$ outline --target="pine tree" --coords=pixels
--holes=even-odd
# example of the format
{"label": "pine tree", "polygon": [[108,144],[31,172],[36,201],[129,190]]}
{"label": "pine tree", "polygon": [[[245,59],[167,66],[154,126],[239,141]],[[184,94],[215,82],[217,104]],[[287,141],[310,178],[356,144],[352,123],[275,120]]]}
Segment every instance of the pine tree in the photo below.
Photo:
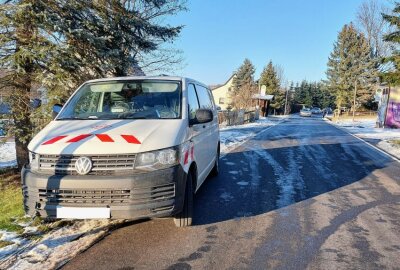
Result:
{"label": "pine tree", "polygon": [[366,104],[368,100],[372,98],[372,90],[371,83],[377,79],[377,72],[375,63],[371,58],[370,49],[368,43],[363,34],[359,33],[352,24],[348,25],[345,25],[339,34],[333,50],[329,58],[327,74],[329,88],[335,93],[337,107],[348,106],[352,106],[352,99],[354,92],[355,82],[357,81],[358,92],[360,101]]}
{"label": "pine tree", "polygon": [[[392,85],[396,85],[400,84],[400,50],[396,50],[392,52],[394,53],[389,57],[384,58],[383,61],[385,63],[389,63],[390,68],[389,71],[382,73],[381,76],[382,81],[388,82],[392,84]],[[388,22],[393,29],[393,32],[388,34],[389,35],[384,36],[384,40],[393,44],[395,44],[397,48],[400,43],[400,3],[396,3],[392,15],[387,14],[383,14],[383,17],[386,22]]]}
{"label": "pine tree", "polygon": [[268,94],[272,94],[272,95],[276,94],[280,87],[278,77],[277,79],[277,74],[274,67],[272,63],[272,61],[270,61],[266,67],[265,67],[260,76],[259,84],[261,85],[265,85],[266,87],[266,93]]}
{"label": "pine tree", "polygon": [[[44,86],[49,94],[51,102],[47,108],[47,115],[52,104],[65,102],[75,88],[86,80],[92,78],[110,76],[122,76],[131,74],[134,70],[149,64],[143,62],[145,57],[161,51],[164,43],[173,41],[180,33],[182,26],[162,25],[163,18],[185,9],[183,0],[147,0],[129,1],[53,0],[44,1],[38,0],[13,0],[0,5],[0,69],[6,70],[6,75],[0,79],[0,89],[6,88],[14,90],[10,100],[13,115],[18,167],[21,168],[28,160],[27,145],[33,134],[32,118],[42,114],[30,108],[31,91],[35,85]],[[175,58],[161,55],[158,59],[153,59],[153,63],[173,63]]]}
{"label": "pine tree", "polygon": [[266,94],[274,95],[274,99],[270,102],[270,107],[275,110],[279,110],[283,109],[285,102],[285,91],[280,90],[280,83],[277,74],[276,70],[271,60],[267,65],[262,72],[260,76],[259,83],[261,85],[265,85],[266,87]]}
{"label": "pine tree", "polygon": [[39,27],[40,23],[36,11],[38,1],[32,0],[24,0],[20,1],[8,1],[0,6],[0,69],[5,70],[5,75],[0,80],[0,88],[13,91],[8,100],[10,104],[14,124],[12,131],[15,137],[17,161],[19,170],[29,161],[27,146],[32,136],[33,126],[31,116],[32,109],[30,105],[31,92],[35,84],[35,76],[41,71],[41,67],[51,45]]}
{"label": "pine tree", "polygon": [[246,58],[243,63],[239,68],[236,73],[232,83],[233,83],[233,87],[234,93],[238,92],[239,91],[243,88],[249,88],[246,86],[255,84],[254,83],[254,78],[255,68],[254,66],[249,59]]}

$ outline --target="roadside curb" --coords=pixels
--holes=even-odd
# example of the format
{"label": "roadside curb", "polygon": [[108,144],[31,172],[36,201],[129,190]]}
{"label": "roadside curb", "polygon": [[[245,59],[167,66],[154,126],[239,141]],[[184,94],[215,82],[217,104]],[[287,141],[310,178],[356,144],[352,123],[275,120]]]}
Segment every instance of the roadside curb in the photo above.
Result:
{"label": "roadside curb", "polygon": [[400,159],[388,152],[370,143],[364,139],[350,132],[344,128],[336,125],[332,122],[324,121],[326,122],[332,126],[344,132],[361,141],[368,145],[370,147],[387,156],[396,161],[400,163]]}

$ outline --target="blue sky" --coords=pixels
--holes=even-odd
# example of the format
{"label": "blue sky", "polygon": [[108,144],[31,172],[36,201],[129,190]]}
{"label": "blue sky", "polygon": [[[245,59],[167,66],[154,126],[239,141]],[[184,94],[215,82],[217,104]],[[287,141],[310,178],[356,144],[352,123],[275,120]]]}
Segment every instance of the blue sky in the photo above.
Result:
{"label": "blue sky", "polygon": [[325,78],[326,63],[338,33],[344,24],[355,20],[357,9],[364,0],[249,0],[245,1],[231,0],[188,0],[189,11],[181,13],[172,19],[171,24],[181,24],[186,25],[181,35],[174,43],[175,47],[183,51],[186,65],[182,70],[178,70],[175,74],[191,77],[208,84],[224,83],[229,77],[241,64],[245,58],[249,58],[256,67],[256,79],[269,60],[283,67],[287,79],[292,81],[311,80],[319,80]]}

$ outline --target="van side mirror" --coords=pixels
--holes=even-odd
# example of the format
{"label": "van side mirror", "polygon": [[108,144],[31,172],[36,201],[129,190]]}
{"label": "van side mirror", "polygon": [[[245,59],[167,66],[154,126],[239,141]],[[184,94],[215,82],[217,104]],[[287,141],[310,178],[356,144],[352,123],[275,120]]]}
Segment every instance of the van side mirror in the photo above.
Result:
{"label": "van side mirror", "polygon": [[53,107],[52,111],[52,115],[53,119],[56,117],[61,110],[63,106],[59,104],[55,104]]}
{"label": "van side mirror", "polygon": [[207,123],[212,121],[213,119],[213,114],[212,110],[208,109],[198,109],[196,112],[196,117],[197,123]]}

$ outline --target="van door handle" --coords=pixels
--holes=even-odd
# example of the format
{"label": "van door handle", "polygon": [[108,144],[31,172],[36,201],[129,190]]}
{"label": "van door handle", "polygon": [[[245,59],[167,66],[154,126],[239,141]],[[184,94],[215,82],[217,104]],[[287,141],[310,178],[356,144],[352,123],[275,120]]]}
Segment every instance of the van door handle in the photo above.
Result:
{"label": "van door handle", "polygon": [[203,125],[203,128],[206,128],[206,125]]}

